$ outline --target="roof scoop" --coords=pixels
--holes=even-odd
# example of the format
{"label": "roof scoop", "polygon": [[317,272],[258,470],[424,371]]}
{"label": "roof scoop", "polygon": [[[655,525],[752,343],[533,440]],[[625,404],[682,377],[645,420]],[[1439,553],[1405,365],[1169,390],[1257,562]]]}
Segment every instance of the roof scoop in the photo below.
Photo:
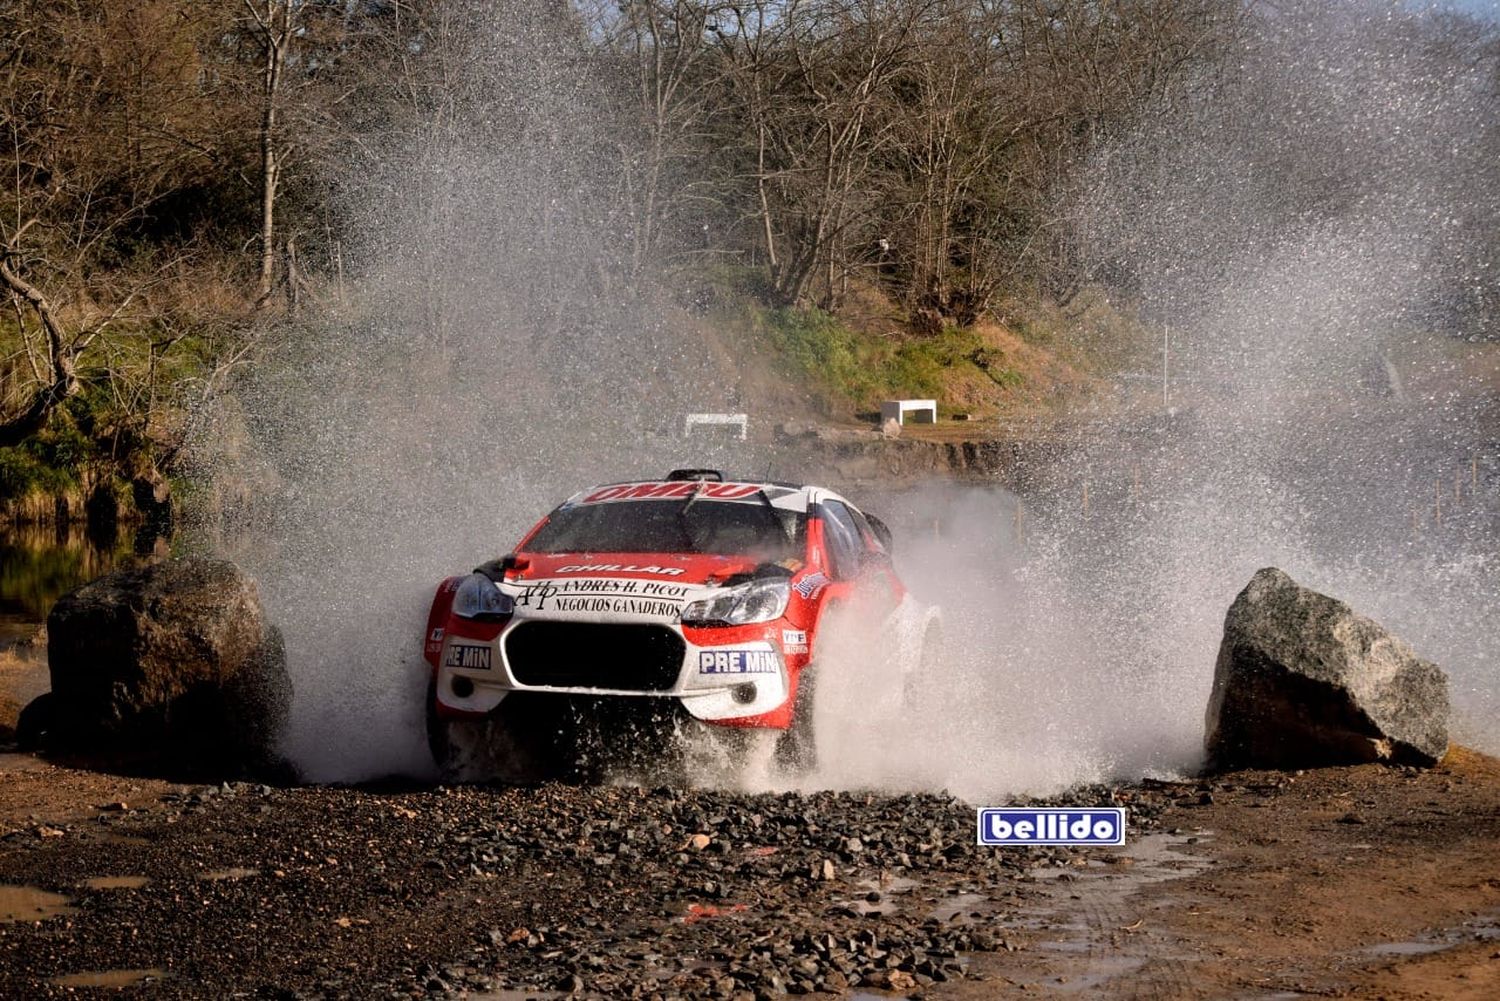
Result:
{"label": "roof scoop", "polygon": [[703,468],[683,468],[670,471],[665,480],[669,482],[701,481],[724,482],[724,474],[718,470]]}

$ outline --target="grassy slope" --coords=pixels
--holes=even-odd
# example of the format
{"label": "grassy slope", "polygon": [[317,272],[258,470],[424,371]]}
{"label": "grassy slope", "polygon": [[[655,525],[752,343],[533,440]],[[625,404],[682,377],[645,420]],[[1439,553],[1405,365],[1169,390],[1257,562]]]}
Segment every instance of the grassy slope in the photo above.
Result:
{"label": "grassy slope", "polygon": [[1033,304],[1012,303],[998,318],[964,328],[949,327],[934,335],[909,333],[893,310],[856,307],[836,316],[812,309],[769,309],[745,303],[716,315],[708,325],[711,337],[745,346],[751,363],[737,366],[758,402],[771,402],[779,413],[812,415],[831,420],[870,420],[878,411],[880,400],[897,398],[936,398],[942,418],[965,412],[979,418],[998,416],[1046,416],[1098,401],[1108,389],[1104,376],[1132,363],[1133,346],[1147,337],[1136,324],[1101,301],[1079,301],[1069,311]]}

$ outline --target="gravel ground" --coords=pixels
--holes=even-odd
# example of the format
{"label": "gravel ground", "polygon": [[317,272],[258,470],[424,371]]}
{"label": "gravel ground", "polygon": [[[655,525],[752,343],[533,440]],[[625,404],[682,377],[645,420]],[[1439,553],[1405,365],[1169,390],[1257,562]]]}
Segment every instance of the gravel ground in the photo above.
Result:
{"label": "gravel ground", "polygon": [[[1014,901],[1028,871],[1073,862],[1070,849],[998,852],[973,845],[973,807],[945,797],[835,794],[740,795],[720,792],[548,785],[530,788],[346,789],[231,785],[162,791],[152,804],[101,804],[90,819],[58,824],[30,823],[0,837],[0,883],[41,888],[70,898],[72,912],[48,921],[0,924],[0,996],[66,994],[54,977],[86,971],[161,970],[166,976],[137,988],[152,996],[395,997],[515,988],[635,997],[662,996],[742,998],[821,992],[843,994],[855,986],[908,989],[964,979],[973,955],[1011,948],[987,918]],[[1068,798],[1071,804],[1128,802],[1135,831],[1152,827],[1161,807],[1145,792],[1090,789]],[[93,889],[85,879],[145,877],[139,887]]]}
{"label": "gravel ground", "polygon": [[1066,804],[1124,804],[1131,813],[1131,842],[1121,849],[978,849],[971,806],[945,797],[834,793],[758,795],[628,787],[358,787],[182,786],[0,754],[0,998],[94,995],[106,983],[117,997],[248,998],[583,997],[725,998],[898,996],[959,999],[1097,995],[1181,998],[1257,998],[1303,994],[1411,998],[1500,997],[1500,761],[1462,751],[1433,771],[1368,767],[1292,773],[1241,772],[1202,781],[1074,790]]}

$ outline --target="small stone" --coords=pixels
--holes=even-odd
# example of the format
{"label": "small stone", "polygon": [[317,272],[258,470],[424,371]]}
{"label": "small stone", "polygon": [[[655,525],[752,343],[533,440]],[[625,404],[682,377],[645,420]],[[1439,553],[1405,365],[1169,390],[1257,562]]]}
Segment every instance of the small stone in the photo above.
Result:
{"label": "small stone", "polygon": [[686,846],[694,851],[701,851],[707,848],[710,844],[712,840],[710,835],[702,833],[698,833],[693,835],[689,838]]}

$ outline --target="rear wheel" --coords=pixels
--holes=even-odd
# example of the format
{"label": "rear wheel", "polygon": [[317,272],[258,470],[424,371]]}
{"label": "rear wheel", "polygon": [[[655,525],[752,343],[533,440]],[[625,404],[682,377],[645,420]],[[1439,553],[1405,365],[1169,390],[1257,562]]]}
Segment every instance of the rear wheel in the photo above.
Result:
{"label": "rear wheel", "polygon": [[913,665],[905,665],[902,677],[902,699],[903,709],[908,710],[919,707],[925,695],[930,689],[944,662],[943,641],[940,625],[933,621],[924,632],[917,663]]}

